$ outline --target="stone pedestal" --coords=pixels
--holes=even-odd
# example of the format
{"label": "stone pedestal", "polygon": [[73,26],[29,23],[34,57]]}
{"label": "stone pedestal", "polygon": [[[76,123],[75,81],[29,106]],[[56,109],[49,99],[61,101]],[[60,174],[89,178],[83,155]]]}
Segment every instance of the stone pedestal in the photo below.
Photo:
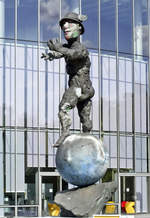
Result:
{"label": "stone pedestal", "polygon": [[[72,216],[81,217],[90,217],[94,215],[92,214],[100,214],[103,208],[105,203],[111,198],[112,194],[116,191],[118,185],[114,182],[110,182],[108,183],[103,183],[91,185],[87,187],[73,189],[62,192],[56,194],[55,199],[56,204],[60,205],[62,209],[63,215],[67,216],[68,213],[69,217],[72,213]],[[66,210],[66,215],[65,213]]]}

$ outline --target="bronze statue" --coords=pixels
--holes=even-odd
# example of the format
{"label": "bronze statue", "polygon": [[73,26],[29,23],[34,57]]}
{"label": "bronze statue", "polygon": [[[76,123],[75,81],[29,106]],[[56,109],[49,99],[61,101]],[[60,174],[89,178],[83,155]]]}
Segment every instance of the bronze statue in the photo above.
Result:
{"label": "bronze statue", "polygon": [[66,71],[69,76],[69,88],[65,92],[59,105],[59,114],[58,114],[62,128],[62,132],[60,137],[57,141],[54,146],[57,147],[62,144],[65,138],[70,134],[69,131],[71,124],[71,119],[69,113],[70,110],[77,106],[78,112],[80,119],[81,124],[82,122],[82,129],[84,133],[89,133],[92,128],[92,122],[90,119],[90,115],[92,103],[91,99],[94,95],[94,89],[89,75],[90,71],[90,65],[91,65],[89,57],[89,53],[85,46],[80,43],[80,35],[84,33],[84,27],[82,22],[86,20],[86,16],[77,14],[73,12],[67,14],[61,19],[59,23],[61,28],[64,33],[65,39],[67,40],[67,44],[60,43],[58,39],[53,40],[49,40],[47,44],[51,52],[47,54],[42,54],[42,58],[45,60],[51,60],[60,58],[64,58],[66,63]]}

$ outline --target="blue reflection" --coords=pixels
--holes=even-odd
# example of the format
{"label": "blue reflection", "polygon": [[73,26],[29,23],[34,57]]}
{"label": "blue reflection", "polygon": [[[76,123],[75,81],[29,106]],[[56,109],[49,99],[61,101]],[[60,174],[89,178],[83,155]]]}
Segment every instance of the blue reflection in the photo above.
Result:
{"label": "blue reflection", "polygon": [[115,4],[115,0],[101,0],[101,48],[107,50],[115,51],[115,46],[116,48],[115,41],[115,8],[116,10]]}
{"label": "blue reflection", "polygon": [[84,24],[85,30],[85,34],[83,36],[83,41],[85,45],[89,48],[98,48],[98,1],[84,0],[82,0],[82,13],[88,16],[88,18],[86,22]]}
{"label": "blue reflection", "polygon": [[60,4],[59,0],[43,0],[41,1],[40,2],[40,40],[43,41],[48,41],[48,39],[53,38],[58,38],[59,36],[59,26],[60,8]]}
{"label": "blue reflection", "polygon": [[119,52],[133,53],[132,47],[133,43],[132,42],[132,8],[132,1],[130,0],[125,0],[127,1],[121,0],[119,1],[118,12],[119,12],[118,17],[118,32],[119,42],[118,40],[119,46]]}
{"label": "blue reflection", "polygon": [[137,0],[134,2],[135,14],[135,18],[134,16],[135,24],[135,28],[134,26],[135,34],[135,53],[139,55],[146,55],[148,56],[148,22],[148,13],[147,0]]}
{"label": "blue reflection", "polygon": [[79,0],[73,1],[75,0],[62,0],[61,3],[61,13],[62,17],[67,13],[72,11],[78,13],[79,13]]}
{"label": "blue reflection", "polygon": [[[10,38],[14,38],[15,26],[14,28],[15,24],[15,1],[13,0],[5,0],[1,1],[1,7],[2,7],[2,3],[4,4],[3,6],[4,8],[2,9],[3,8],[0,9],[6,11],[5,12],[4,14],[3,21],[1,17],[1,26],[3,25],[2,23],[4,23],[4,33],[1,32],[0,35],[2,37]],[[3,9],[5,8],[5,10]]]}
{"label": "blue reflection", "polygon": [[37,25],[38,19],[38,1],[36,0],[18,0],[18,18],[17,22],[18,26],[18,39],[33,40],[37,41],[37,31],[38,23]]}

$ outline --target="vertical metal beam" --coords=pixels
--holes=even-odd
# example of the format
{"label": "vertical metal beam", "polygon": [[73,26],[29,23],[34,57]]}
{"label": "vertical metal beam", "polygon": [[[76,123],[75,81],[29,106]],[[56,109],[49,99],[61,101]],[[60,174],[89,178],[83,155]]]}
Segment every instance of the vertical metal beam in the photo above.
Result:
{"label": "vertical metal beam", "polygon": [[148,0],[147,0],[148,4],[147,2],[148,6],[148,53],[149,57],[148,62],[148,115],[149,119],[148,126],[148,156],[147,154],[148,162],[148,172],[150,172],[150,135],[149,137],[150,129],[150,1]]}
{"label": "vertical metal beam", "polygon": [[17,124],[16,120],[17,116],[16,105],[16,92],[17,94],[16,85],[16,75],[17,59],[17,6],[18,0],[15,0],[15,38],[14,47],[15,45],[14,52],[14,121],[15,119],[14,124],[15,127],[14,132],[14,138],[15,154],[15,217],[17,217]]}
{"label": "vertical metal beam", "polygon": [[132,41],[133,45],[133,51],[132,66],[132,124],[133,140],[133,168],[135,171],[135,78],[134,74],[135,68],[135,15],[134,4],[134,0],[133,1],[133,6],[132,10],[133,16],[132,20],[133,32],[133,40],[132,38],[133,42]]}
{"label": "vertical metal beam", "polygon": [[59,187],[60,191],[62,191],[62,177],[60,176],[56,178],[60,180]]}
{"label": "vertical metal beam", "polygon": [[[60,13],[59,19],[61,19],[62,15],[62,0],[59,0],[59,7],[60,11],[59,9]],[[59,31],[60,42],[61,40],[61,28],[59,27],[60,33]]]}
{"label": "vertical metal beam", "polygon": [[42,196],[42,177],[38,171],[38,194],[39,192],[38,197],[38,205],[39,203],[38,212],[38,216],[41,217],[42,215],[42,200],[41,202]]}
{"label": "vertical metal beam", "polygon": [[98,89],[99,91],[98,96],[99,100],[98,98],[99,102],[99,135],[100,139],[102,135],[101,133],[102,127],[102,122],[101,107],[102,91],[102,80],[101,65],[102,64],[101,61],[101,13],[100,15],[101,7],[101,2],[102,1],[98,0]]}
{"label": "vertical metal beam", "polygon": [[[134,4],[135,6],[135,0],[133,0],[132,3],[133,4],[132,9],[133,16],[132,19],[133,37],[133,43],[132,41],[133,46],[133,50],[132,67],[132,97],[133,95],[132,100],[132,122],[133,138],[133,169],[135,172],[135,74],[134,76],[135,70],[135,42],[136,44],[135,39],[135,9]],[[136,177],[135,179],[135,184],[134,193],[136,197]],[[135,203],[135,210],[136,208],[136,201]]]}
{"label": "vertical metal beam", "polygon": [[118,51],[119,53],[118,42],[118,37],[119,39],[118,34],[118,0],[116,0],[116,117],[117,121],[116,119],[117,129],[117,166],[118,182],[119,193],[118,200],[119,201],[118,210],[119,214],[121,214],[121,195],[120,191],[121,193],[120,182],[120,174],[119,176],[120,170],[120,115],[119,98],[119,58]]}
{"label": "vertical metal beam", "polygon": [[[82,0],[79,0],[79,13],[81,16],[82,12]],[[81,122],[79,120],[80,132],[81,134]],[[82,34],[80,37],[80,41],[82,42]]]}
{"label": "vertical metal beam", "polygon": [[38,174],[39,184],[38,182],[39,187],[39,194],[38,211],[38,216],[41,216],[41,202],[40,195],[41,191],[40,190],[41,190],[40,177],[40,107],[39,109],[40,101],[39,97],[40,95],[39,96],[40,88],[40,65],[39,67],[40,59],[40,0],[38,0],[38,34],[37,32],[38,36],[37,51],[37,75],[38,73],[37,78],[37,118],[38,134],[38,138],[37,142],[38,150]]}
{"label": "vertical metal beam", "polygon": [[[61,59],[59,59],[59,103],[61,99],[60,98],[60,94],[61,84],[60,86],[61,82],[60,79],[61,81]],[[59,10],[60,14],[59,15],[59,19],[61,19],[62,15],[61,11],[62,9],[62,0],[59,0]],[[61,29],[59,26],[59,39],[61,43]],[[59,136],[60,134],[60,130],[61,132],[60,127],[60,120],[59,123]]]}
{"label": "vertical metal beam", "polygon": [[82,14],[82,4],[81,1],[83,0],[79,0],[79,14]]}

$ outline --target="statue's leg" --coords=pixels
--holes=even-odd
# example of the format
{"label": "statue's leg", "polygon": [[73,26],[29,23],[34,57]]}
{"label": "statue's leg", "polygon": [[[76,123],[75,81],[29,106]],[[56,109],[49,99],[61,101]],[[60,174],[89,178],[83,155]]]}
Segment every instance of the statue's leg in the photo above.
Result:
{"label": "statue's leg", "polygon": [[59,111],[58,115],[60,120],[61,128],[61,135],[60,137],[55,144],[54,147],[58,147],[59,145],[63,143],[64,139],[70,134],[70,127],[72,122],[71,121],[70,113],[69,113],[71,109],[75,107],[77,103],[78,99],[78,98],[75,92],[74,88],[70,88],[66,90],[63,96],[59,106]]}
{"label": "statue's leg", "polygon": [[92,101],[89,99],[82,102],[79,102],[77,105],[78,111],[79,117],[80,115],[80,121],[82,124],[82,128],[84,133],[89,132],[91,131],[92,127],[92,122],[90,118],[91,109],[92,105]]}

